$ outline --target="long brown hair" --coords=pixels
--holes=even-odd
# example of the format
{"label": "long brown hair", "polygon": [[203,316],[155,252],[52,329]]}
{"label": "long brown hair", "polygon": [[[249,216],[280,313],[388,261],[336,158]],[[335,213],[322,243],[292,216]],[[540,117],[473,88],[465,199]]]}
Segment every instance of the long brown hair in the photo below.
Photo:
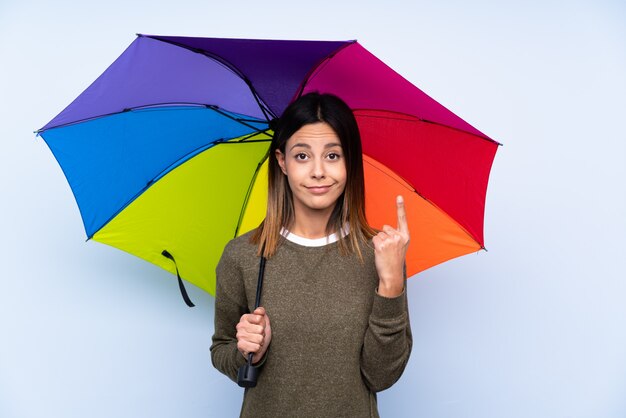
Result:
{"label": "long brown hair", "polygon": [[[355,252],[362,260],[362,255],[359,244],[369,241],[376,233],[367,222],[365,214],[365,191],[361,139],[357,123],[352,111],[344,101],[332,94],[309,93],[302,96],[289,105],[275,125],[274,136],[269,150],[268,173],[268,198],[266,218],[251,236],[251,242],[258,245],[258,254],[268,258],[274,254],[282,241],[281,228],[291,228],[294,218],[293,197],[287,178],[283,173],[276,157],[276,150],[280,150],[284,155],[286,144],[290,137],[304,125],[321,122],[327,123],[335,132],[339,138],[345,159],[347,179],[345,189],[338,199],[326,227],[326,235],[336,232],[340,237],[338,241],[340,252],[345,255]],[[345,224],[349,223],[350,232],[344,237],[340,232]]]}

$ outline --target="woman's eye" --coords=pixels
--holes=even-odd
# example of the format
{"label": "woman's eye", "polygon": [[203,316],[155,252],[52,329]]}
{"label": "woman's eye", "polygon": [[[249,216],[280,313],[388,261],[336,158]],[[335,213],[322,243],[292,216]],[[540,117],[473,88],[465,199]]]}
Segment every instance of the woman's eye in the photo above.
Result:
{"label": "woman's eye", "polygon": [[327,155],[330,160],[336,160],[340,158],[340,155],[336,153],[331,153]]}
{"label": "woman's eye", "polygon": [[299,153],[295,155],[295,159],[299,160],[303,160],[307,158],[307,157],[305,153]]}

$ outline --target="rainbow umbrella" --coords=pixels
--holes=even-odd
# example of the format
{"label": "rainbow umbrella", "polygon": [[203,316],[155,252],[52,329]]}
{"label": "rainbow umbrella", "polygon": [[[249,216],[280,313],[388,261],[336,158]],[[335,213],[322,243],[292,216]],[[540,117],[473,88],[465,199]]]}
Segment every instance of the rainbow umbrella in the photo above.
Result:
{"label": "rainbow umbrella", "polygon": [[362,134],[366,184],[366,210],[369,223],[376,228],[395,221],[394,197],[401,193],[405,198],[412,240],[407,256],[407,272],[409,276],[445,261],[484,248],[483,219],[488,178],[498,143],[478,131],[392,70],[355,41],[304,41],[229,39],[139,35],[120,57],[88,88],[37,133],[42,136],[62,168],[77,202],[88,239],[111,245],[177,274],[183,292],[181,277],[214,295],[215,266],[227,241],[259,225],[265,215],[267,184],[266,160],[272,133],[270,124],[294,98],[311,91],[337,94],[353,109]]}

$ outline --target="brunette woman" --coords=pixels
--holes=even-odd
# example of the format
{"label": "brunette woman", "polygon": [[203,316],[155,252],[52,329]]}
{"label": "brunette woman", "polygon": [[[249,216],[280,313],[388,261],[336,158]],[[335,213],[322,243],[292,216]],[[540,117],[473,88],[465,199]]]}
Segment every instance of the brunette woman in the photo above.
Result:
{"label": "brunette woman", "polygon": [[[359,130],[351,108],[334,95],[311,93],[301,97],[288,107],[279,120],[269,154],[268,204],[266,218],[256,230],[232,240],[226,247],[218,266],[215,311],[215,330],[211,352],[214,366],[236,382],[238,370],[252,352],[259,375],[256,387],[246,389],[241,412],[242,417],[378,417],[376,393],[389,387],[399,379],[408,360],[412,344],[406,297],[404,259],[410,238],[402,198],[397,198],[397,229],[387,225],[378,233],[369,226],[365,218],[363,161]],[[260,255],[267,259],[260,307],[254,310]]]}

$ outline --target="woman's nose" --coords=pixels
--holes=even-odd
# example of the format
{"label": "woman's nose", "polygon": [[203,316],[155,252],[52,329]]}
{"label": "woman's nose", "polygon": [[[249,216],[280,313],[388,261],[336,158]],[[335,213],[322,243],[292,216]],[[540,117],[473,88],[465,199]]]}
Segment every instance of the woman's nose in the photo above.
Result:
{"label": "woman's nose", "polygon": [[312,171],[311,176],[314,178],[324,178],[325,176],[324,164],[322,159],[314,159],[313,162],[312,167]]}

